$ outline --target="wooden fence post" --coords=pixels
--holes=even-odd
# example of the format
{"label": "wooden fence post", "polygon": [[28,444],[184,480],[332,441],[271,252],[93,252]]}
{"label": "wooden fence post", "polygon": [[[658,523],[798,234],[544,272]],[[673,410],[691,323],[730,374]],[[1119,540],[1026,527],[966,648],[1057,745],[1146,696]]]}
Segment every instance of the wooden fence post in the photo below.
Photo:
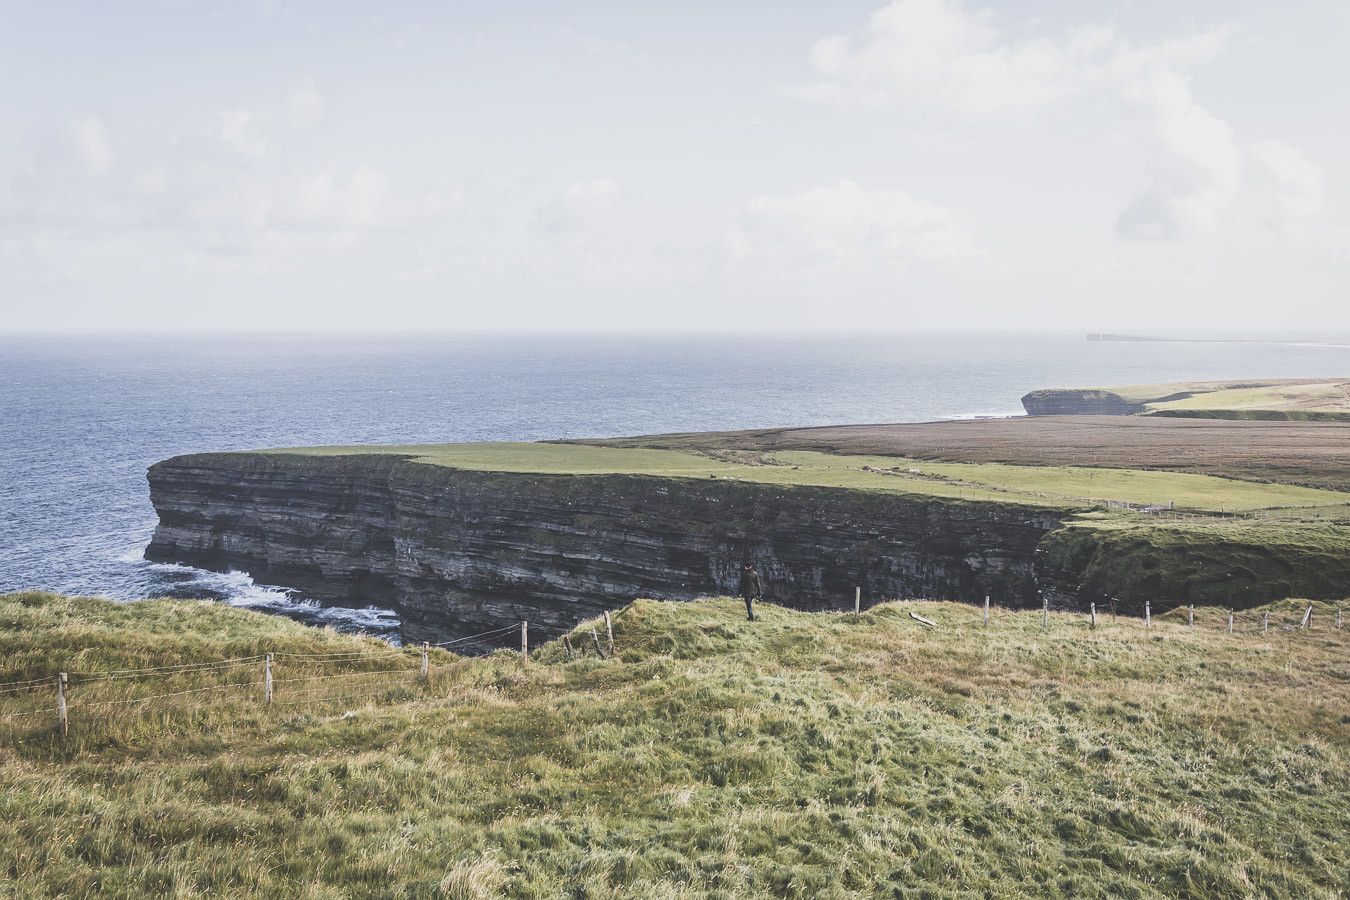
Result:
{"label": "wooden fence post", "polygon": [[563,645],[566,655],[569,659],[573,656],[573,648],[570,639],[570,635],[564,633],[562,640]]}
{"label": "wooden fence post", "polygon": [[1042,625],[1043,629],[1048,629],[1048,599],[1042,593],[1042,604],[1041,602],[1042,610]]}
{"label": "wooden fence post", "polygon": [[57,724],[63,738],[68,732],[68,711],[66,698],[67,678],[67,673],[61,671],[56,678],[57,700]]}
{"label": "wooden fence post", "polygon": [[1188,605],[1188,626],[1194,626],[1194,603]]}
{"label": "wooden fence post", "polygon": [[1095,601],[1090,602],[1090,628],[1095,630],[1097,622],[1096,607]]}
{"label": "wooden fence post", "polygon": [[861,590],[860,586],[855,586],[855,597],[854,610],[855,616],[859,616],[861,611],[861,599],[860,601]]}
{"label": "wooden fence post", "polygon": [[522,621],[520,630],[521,636],[521,657],[528,657],[528,621]]}
{"label": "wooden fence post", "polygon": [[990,599],[989,595],[986,594],[984,598],[983,613],[983,625],[987,626],[989,622]]}
{"label": "wooden fence post", "polygon": [[1336,614],[1335,624],[1337,629],[1340,629],[1342,626],[1342,609],[1338,603]]}
{"label": "wooden fence post", "polygon": [[1234,613],[1231,608],[1228,612],[1228,633],[1232,635],[1234,628]]}
{"label": "wooden fence post", "polygon": [[1117,616],[1117,598],[1113,597],[1110,600],[1110,610],[1113,621]]}
{"label": "wooden fence post", "polygon": [[264,671],[264,699],[265,705],[271,705],[273,698],[273,675],[272,670],[273,654],[268,652],[265,656]]}
{"label": "wooden fence post", "polygon": [[613,657],[615,655],[614,638],[611,617],[609,611],[605,611],[604,616],[607,632],[607,648],[609,656]]}
{"label": "wooden fence post", "polygon": [[1268,633],[1269,617],[1269,613],[1267,612],[1263,614],[1263,622],[1262,629],[1263,633]]}
{"label": "wooden fence post", "polygon": [[604,659],[605,657],[599,641],[597,630],[593,626],[592,631],[593,644],[598,657]]}
{"label": "wooden fence post", "polygon": [[1150,601],[1145,600],[1144,617],[1145,627],[1151,629],[1151,612]]}
{"label": "wooden fence post", "polygon": [[1309,628],[1314,606],[1309,605],[1304,614],[1300,627],[1305,629]]}
{"label": "wooden fence post", "polygon": [[424,641],[422,644],[420,674],[423,679],[429,678],[429,643]]}

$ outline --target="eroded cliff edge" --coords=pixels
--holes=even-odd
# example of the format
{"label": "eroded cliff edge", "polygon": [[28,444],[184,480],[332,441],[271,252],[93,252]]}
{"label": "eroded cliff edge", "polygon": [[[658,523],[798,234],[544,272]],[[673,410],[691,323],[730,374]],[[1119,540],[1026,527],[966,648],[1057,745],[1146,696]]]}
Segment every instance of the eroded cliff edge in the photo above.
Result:
{"label": "eroded cliff edge", "polygon": [[178,456],[150,468],[151,499],[161,519],[145,557],[218,570],[235,569],[333,605],[391,607],[400,614],[406,640],[439,640],[472,634],[521,620],[562,628],[638,597],[682,599],[734,591],[740,560],[755,559],[773,601],[802,609],[848,608],[856,584],[868,599],[923,597],[1031,606],[1042,589],[1056,607],[1077,607],[1116,596],[1126,611],[1152,598],[1155,610],[1186,602],[1253,603],[1284,596],[1338,596],[1350,582],[1345,560],[1304,547],[1178,531],[1175,541],[1163,530],[1102,532],[1075,521],[1075,510],[833,488],[639,475],[562,475],[488,472],[422,464],[398,455],[309,456],[296,454],[223,453]]}
{"label": "eroded cliff edge", "polygon": [[755,559],[767,583],[769,599],[806,610],[851,605],[855,584],[870,598],[921,596],[1018,602],[1034,593],[1034,549],[1061,518],[1040,508],[986,503],[951,503],[925,498],[810,487],[628,475],[547,475],[469,471],[419,464],[397,456],[318,457],[233,453],[182,456],[159,463],[149,470],[151,499],[161,519],[145,557],[214,569],[237,569],[335,605],[383,604],[399,611],[406,640],[439,639],[477,632],[520,619],[564,626],[637,597],[681,599],[734,591],[741,559]]}

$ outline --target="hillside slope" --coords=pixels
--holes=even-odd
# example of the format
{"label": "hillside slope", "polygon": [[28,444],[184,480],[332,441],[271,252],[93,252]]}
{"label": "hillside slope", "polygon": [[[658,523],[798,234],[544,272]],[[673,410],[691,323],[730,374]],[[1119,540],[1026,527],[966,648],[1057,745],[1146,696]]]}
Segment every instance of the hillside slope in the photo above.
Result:
{"label": "hillside slope", "polygon": [[1023,408],[1032,416],[1083,415],[1148,415],[1238,420],[1350,421],[1350,379],[1319,379],[1256,379],[1131,385],[1105,388],[1056,388],[1035,390],[1022,397]]}
{"label": "hillside slope", "polygon": [[[634,603],[613,616],[618,659],[568,658],[560,644],[467,660],[434,650],[429,681],[417,678],[418,654],[210,604],[160,601],[132,606],[30,593],[0,597],[0,683],[39,679],[39,687],[0,694],[0,867],[11,891],[29,896],[183,896],[432,897],[933,896],[1342,896],[1350,887],[1344,811],[1350,807],[1350,661],[1329,607],[1317,606],[1311,630],[1288,629],[1303,605],[1276,605],[1269,634],[1249,612],[1230,636],[1219,612],[1200,610],[1195,628],[1173,613],[1146,631],[1138,621],[1052,615],[1044,632],[1038,614],[996,610],[988,628],[970,606],[941,603],[884,604],[858,617],[763,608],[761,622],[747,623],[739,602]],[[58,666],[73,672],[70,734],[62,741],[48,723],[48,675]],[[277,653],[276,704],[259,703],[257,653]],[[124,672],[183,663],[199,666],[149,678]],[[142,704],[92,705],[186,691]],[[938,622],[927,630],[909,612]]]}

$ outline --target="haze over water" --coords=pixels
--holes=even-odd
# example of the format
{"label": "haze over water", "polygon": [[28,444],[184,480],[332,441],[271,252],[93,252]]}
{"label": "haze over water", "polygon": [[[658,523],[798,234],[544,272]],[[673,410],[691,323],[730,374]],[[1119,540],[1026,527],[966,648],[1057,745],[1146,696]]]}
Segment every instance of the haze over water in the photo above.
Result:
{"label": "haze over water", "polygon": [[912,421],[1021,414],[1020,397],[1033,388],[1247,377],[1336,377],[1350,374],[1350,344],[1234,343],[1090,343],[1076,333],[1000,335],[946,334],[801,337],[157,337],[0,337],[0,592],[31,588],[130,599],[162,595],[209,597],[349,629],[391,634],[398,623],[388,611],[320,609],[291,592],[254,584],[248,576],[145,563],[140,557],[155,525],[144,472],[151,463],[179,453],[304,445],[517,440],[796,425]]}

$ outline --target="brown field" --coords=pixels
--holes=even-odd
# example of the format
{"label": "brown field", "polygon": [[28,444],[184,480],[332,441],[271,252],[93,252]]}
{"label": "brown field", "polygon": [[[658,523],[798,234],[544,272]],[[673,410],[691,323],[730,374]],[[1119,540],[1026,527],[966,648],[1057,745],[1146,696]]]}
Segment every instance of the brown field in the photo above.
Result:
{"label": "brown field", "polygon": [[1155,469],[1350,490],[1350,422],[1248,421],[1110,416],[1049,416],[905,424],[854,425],[661,435],[574,441],[609,446],[722,450],[811,450],[852,454],[893,455],[925,460],[1033,465],[1069,465]]}

